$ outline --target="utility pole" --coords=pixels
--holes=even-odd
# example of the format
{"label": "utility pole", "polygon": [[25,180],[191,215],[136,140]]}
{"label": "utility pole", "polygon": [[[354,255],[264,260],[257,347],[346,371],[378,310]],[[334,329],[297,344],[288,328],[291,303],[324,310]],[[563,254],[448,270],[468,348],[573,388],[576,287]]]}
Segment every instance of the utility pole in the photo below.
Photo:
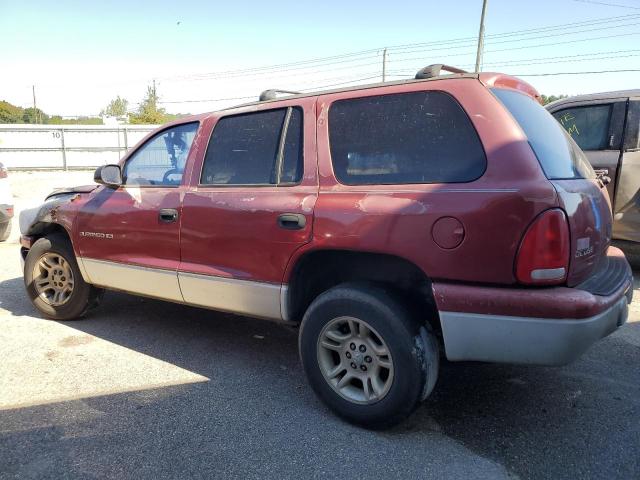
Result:
{"label": "utility pole", "polygon": [[33,102],[34,114],[34,118],[36,123],[40,123],[38,119],[38,113],[36,104],[35,85],[32,85]]}
{"label": "utility pole", "polygon": [[156,86],[156,82],[155,78],[152,80],[153,84],[152,90],[153,106],[153,111],[157,111],[157,103]]}
{"label": "utility pole", "polygon": [[387,48],[384,48],[383,52],[382,71],[382,82],[385,82],[386,78],[386,73],[387,53]]}
{"label": "utility pole", "polygon": [[475,69],[475,72],[479,72],[481,67],[483,50],[484,36],[484,26],[485,16],[488,0],[483,0],[483,4],[479,32],[477,50]]}

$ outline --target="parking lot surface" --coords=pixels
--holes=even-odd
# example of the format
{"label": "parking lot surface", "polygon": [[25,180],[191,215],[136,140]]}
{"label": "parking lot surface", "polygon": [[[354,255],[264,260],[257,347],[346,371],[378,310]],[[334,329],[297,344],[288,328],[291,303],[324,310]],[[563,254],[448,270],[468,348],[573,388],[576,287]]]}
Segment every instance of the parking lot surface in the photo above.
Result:
{"label": "parking lot surface", "polygon": [[[271,323],[111,292],[107,292],[101,307],[79,322],[55,322],[42,319],[27,300],[22,282],[16,242],[0,245],[0,478],[348,478],[640,478],[640,274],[636,276],[636,290],[628,324],[597,344],[574,364],[560,368],[444,363],[435,392],[409,420],[390,431],[372,432],[343,423],[319,403],[306,382],[297,356],[297,332]],[[90,181],[90,173],[79,172],[68,178],[60,174],[13,174],[18,207],[34,204],[53,186]]]}

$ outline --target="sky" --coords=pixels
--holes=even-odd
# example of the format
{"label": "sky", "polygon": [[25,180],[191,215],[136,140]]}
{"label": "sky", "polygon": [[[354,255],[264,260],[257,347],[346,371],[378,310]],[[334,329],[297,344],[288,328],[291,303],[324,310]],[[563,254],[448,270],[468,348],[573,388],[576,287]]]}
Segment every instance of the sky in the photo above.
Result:
{"label": "sky", "polygon": [[[130,101],[129,110],[135,110],[154,80],[164,108],[170,113],[196,113],[219,109],[256,98],[263,89],[274,88],[307,91],[329,86],[354,85],[381,80],[384,47],[387,47],[387,80],[411,78],[418,69],[433,63],[443,63],[469,69],[474,67],[482,0],[380,2],[376,0],[360,1],[201,1],[38,1],[0,0],[0,99],[25,107],[32,106],[32,88],[35,84],[37,105],[47,113],[66,116],[95,115],[118,95]],[[486,14],[483,71],[498,71],[520,76],[546,95],[578,94],[640,87],[640,0],[539,0],[535,1],[489,0]],[[597,72],[611,70],[638,70],[629,72],[540,76],[548,73]]]}

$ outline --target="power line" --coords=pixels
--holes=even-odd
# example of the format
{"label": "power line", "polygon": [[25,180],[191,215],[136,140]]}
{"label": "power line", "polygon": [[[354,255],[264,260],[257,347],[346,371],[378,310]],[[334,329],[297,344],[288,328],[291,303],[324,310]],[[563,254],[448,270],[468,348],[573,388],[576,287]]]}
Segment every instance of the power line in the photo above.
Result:
{"label": "power line", "polygon": [[606,6],[631,9],[638,10],[640,10],[640,7],[637,7],[626,5],[609,3],[597,1],[589,0],[572,0],[575,2],[593,4]]}
{"label": "power line", "polygon": [[[163,104],[196,103],[209,103],[227,101],[244,100],[257,98],[253,95],[250,96],[209,99],[192,99],[184,100],[162,101],[157,102]],[[322,85],[304,89],[299,89],[303,92],[310,92],[327,89],[333,87],[341,86],[359,82],[379,78],[379,74],[358,78],[353,80],[342,82]]]}
{"label": "power line", "polygon": [[[640,32],[629,32],[631,33],[626,33],[596,37],[592,37],[584,39],[569,40],[562,42],[556,42],[522,46],[491,50],[486,50],[485,53],[494,53],[503,52],[526,49],[540,48],[550,46],[555,46],[579,43],[584,42],[588,42],[601,39],[608,39],[629,36],[640,35]],[[402,58],[402,59],[390,61],[389,63],[402,63],[410,61],[425,60],[422,56],[420,57]],[[476,53],[470,51],[459,53],[447,54],[447,57],[472,56]]]}
{"label": "power line", "polygon": [[[552,37],[556,37],[579,34],[580,33],[588,33],[596,31],[609,30],[615,28],[621,28],[640,25],[639,22],[620,25],[608,26],[591,29],[568,32],[563,32],[554,34],[525,38],[499,41],[487,42],[486,45],[495,45],[507,43],[512,43],[532,40],[545,39]],[[475,41],[469,41],[467,45],[462,45],[454,47],[448,46],[444,46],[436,48],[422,48],[394,54],[395,55],[400,55],[423,52],[427,51],[430,52],[444,50],[449,50],[453,48],[472,47],[475,43]],[[598,37],[601,38],[608,38],[606,37]],[[488,49],[486,52],[490,52]]]}
{"label": "power line", "polygon": [[[625,50],[606,52],[598,52],[587,54],[582,54],[567,56],[541,57],[541,58],[517,60],[498,62],[493,62],[485,64],[496,67],[502,67],[525,66],[550,64],[561,63],[570,63],[574,62],[604,60],[635,57],[640,56],[640,53],[632,53],[635,52],[640,52],[640,49],[634,49],[630,50]],[[393,70],[394,73],[401,73],[405,72],[409,73],[413,70],[407,69],[402,70]],[[613,53],[625,53],[625,55],[619,55],[603,57],[601,55],[609,55]],[[473,64],[462,64],[460,68],[473,67]],[[578,57],[592,57],[590,58],[576,58]]]}
{"label": "power line", "polygon": [[[584,33],[589,33],[594,31],[609,30],[612,28],[621,28],[640,25],[640,23],[632,23],[630,24],[617,25],[606,27],[602,27],[572,32],[565,32],[522,39],[514,39],[505,41],[489,42],[486,45],[492,45],[533,40]],[[186,80],[211,80],[244,76],[246,72],[245,70],[223,72],[187,75],[169,78],[182,78]],[[338,60],[321,65],[308,65],[282,69],[276,73],[280,74],[288,72],[305,70],[309,68],[323,67],[344,64],[359,60],[363,60],[378,57],[376,55],[354,59],[342,60]],[[404,55],[413,53],[430,52],[446,50],[463,47],[463,45],[455,47],[447,46],[442,46],[438,48],[419,49],[393,54],[396,55]],[[547,43],[542,45],[526,46],[495,50],[486,50],[485,53],[501,52],[526,48],[536,48],[540,46],[559,45],[555,42],[552,44]],[[333,68],[333,70],[355,68],[378,65],[378,61]],[[613,35],[607,36],[567,41],[562,43],[575,43],[619,36],[632,35],[636,33],[631,34]],[[268,67],[264,67],[263,72],[258,72],[252,74],[259,75],[271,73],[272,68]],[[463,53],[448,54],[448,56],[453,56],[470,55],[475,52]],[[389,59],[389,64],[391,61],[398,62],[408,60],[418,59],[416,56],[411,59],[403,59],[397,60]],[[313,72],[306,72],[307,74],[318,73],[322,73],[324,70],[317,70]],[[472,46],[471,42],[468,46]]]}
{"label": "power line", "polygon": [[[383,47],[361,51],[279,64],[216,72],[162,77],[164,79],[203,79],[212,77],[229,78],[235,76],[240,76],[251,73],[257,74],[266,73],[271,70],[290,71],[345,63],[372,58],[376,58]],[[580,22],[574,22],[545,27],[487,35],[486,39],[493,39],[521,35],[527,35],[566,28],[599,25],[619,21],[623,19],[630,20],[640,18],[640,14],[634,14]],[[388,47],[389,50],[399,50],[416,47],[437,46],[446,46],[435,50],[465,47],[475,43],[475,38],[469,37],[421,43],[399,45]],[[508,43],[517,41],[530,40],[552,36],[566,35],[589,32],[613,28],[620,28],[626,26],[633,26],[638,24],[628,24],[610,26],[551,35],[547,35],[522,39],[504,40],[500,42],[489,42],[488,44]],[[411,53],[425,51],[424,48],[403,53]],[[456,43],[468,43],[469,45],[452,46]]]}
{"label": "power line", "polygon": [[569,75],[596,74],[609,73],[615,73],[636,72],[640,72],[640,69],[618,69],[616,70],[610,70],[592,71],[570,72],[556,72],[550,73],[528,74],[515,74],[512,76],[523,77],[533,77],[546,76]]}
{"label": "power line", "polygon": [[[531,29],[519,30],[501,33],[485,35],[485,39],[499,38],[513,36],[518,36],[548,31],[559,30],[574,26],[576,27],[589,26],[606,23],[637,19],[640,14],[631,14],[612,17],[607,17],[603,19],[596,19],[579,22],[575,22],[544,27],[539,27]],[[472,42],[476,40],[476,37],[461,37],[461,38],[439,41],[426,42],[393,46],[387,47],[390,49],[402,49],[415,47],[436,45],[446,43]]]}

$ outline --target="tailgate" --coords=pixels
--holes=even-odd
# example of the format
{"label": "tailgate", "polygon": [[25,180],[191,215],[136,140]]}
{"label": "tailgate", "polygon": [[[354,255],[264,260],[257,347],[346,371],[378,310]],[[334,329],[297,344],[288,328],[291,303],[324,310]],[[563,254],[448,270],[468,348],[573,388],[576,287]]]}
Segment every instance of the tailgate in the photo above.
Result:
{"label": "tailgate", "polygon": [[598,180],[586,179],[575,179],[571,180],[553,180],[552,183],[557,191],[560,206],[565,210],[569,223],[571,244],[569,270],[567,280],[568,286],[573,286],[587,279],[601,259],[605,256],[611,240],[612,220],[609,199],[605,188],[600,186]]}

